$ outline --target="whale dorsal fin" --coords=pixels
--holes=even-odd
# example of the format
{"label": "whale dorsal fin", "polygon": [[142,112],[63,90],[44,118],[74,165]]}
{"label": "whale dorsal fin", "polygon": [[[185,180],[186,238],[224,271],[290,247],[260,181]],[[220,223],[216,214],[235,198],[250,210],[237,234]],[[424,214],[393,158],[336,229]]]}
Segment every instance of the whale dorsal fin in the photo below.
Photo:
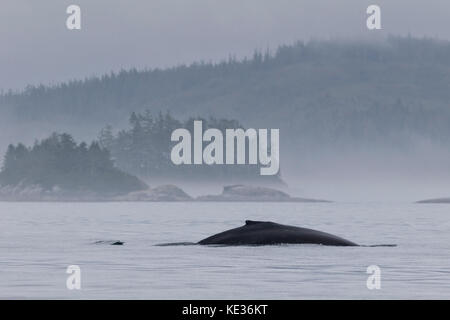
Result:
{"label": "whale dorsal fin", "polygon": [[245,223],[245,225],[252,225],[257,224],[264,223],[264,221],[260,221],[246,220]]}

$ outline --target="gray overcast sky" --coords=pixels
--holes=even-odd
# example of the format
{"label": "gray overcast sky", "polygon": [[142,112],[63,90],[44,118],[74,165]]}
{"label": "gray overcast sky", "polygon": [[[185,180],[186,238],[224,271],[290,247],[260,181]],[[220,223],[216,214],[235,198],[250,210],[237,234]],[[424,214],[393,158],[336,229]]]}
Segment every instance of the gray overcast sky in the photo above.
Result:
{"label": "gray overcast sky", "polygon": [[[450,0],[214,0],[1,0],[0,7],[0,89],[21,88],[28,84],[53,83],[131,67],[166,67],[201,60],[218,60],[234,53],[238,57],[251,54],[254,48],[275,48],[280,44],[291,43],[296,40],[340,38],[375,38],[389,34],[404,35],[409,33],[415,36],[425,35],[450,40]],[[382,6],[382,31],[368,31],[365,24],[367,7],[370,3]],[[82,30],[70,31],[66,29],[66,7],[71,4],[80,5],[82,12]]]}

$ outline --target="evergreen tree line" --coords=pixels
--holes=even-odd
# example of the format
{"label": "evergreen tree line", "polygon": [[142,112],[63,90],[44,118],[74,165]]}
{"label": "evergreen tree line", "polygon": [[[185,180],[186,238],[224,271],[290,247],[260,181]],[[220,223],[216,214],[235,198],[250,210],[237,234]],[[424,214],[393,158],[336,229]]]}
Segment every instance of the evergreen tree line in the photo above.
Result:
{"label": "evergreen tree line", "polygon": [[5,155],[2,169],[0,173],[0,185],[5,186],[39,186],[46,190],[53,190],[57,188],[64,191],[94,192],[102,194],[119,194],[146,188],[146,185],[137,178],[122,171],[115,167],[108,150],[100,146],[98,142],[92,142],[89,146],[84,142],[77,144],[70,134],[54,134],[41,141],[37,141],[31,148],[21,144],[9,146]]}
{"label": "evergreen tree line", "polygon": [[[102,147],[109,150],[117,167],[125,171],[150,180],[153,178],[164,179],[170,178],[180,180],[184,179],[197,180],[209,179],[223,181],[237,180],[244,181],[252,180],[263,181],[281,181],[279,176],[260,176],[260,164],[220,165],[174,165],[171,160],[171,151],[176,142],[171,142],[171,134],[175,129],[182,128],[188,129],[193,140],[193,128],[194,120],[202,120],[203,130],[210,128],[217,128],[223,133],[225,149],[225,129],[245,129],[237,120],[219,119],[212,117],[205,119],[198,117],[181,121],[175,118],[168,112],[164,114],[160,112],[154,116],[150,110],[140,113],[132,113],[129,119],[129,128],[114,134],[112,126],[107,126],[101,130],[98,139]],[[248,159],[248,148],[246,148],[246,159]],[[194,147],[192,142],[191,147],[192,156]],[[235,161],[237,156],[235,152]]]}

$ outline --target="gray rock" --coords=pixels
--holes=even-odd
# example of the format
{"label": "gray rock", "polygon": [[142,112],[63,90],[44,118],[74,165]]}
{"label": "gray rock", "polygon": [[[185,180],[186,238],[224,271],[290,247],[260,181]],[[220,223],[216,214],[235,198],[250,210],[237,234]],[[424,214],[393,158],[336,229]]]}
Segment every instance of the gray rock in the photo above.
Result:
{"label": "gray rock", "polygon": [[119,240],[100,240],[93,243],[95,244],[102,245],[102,244],[111,245],[124,245],[124,242]]}
{"label": "gray rock", "polygon": [[113,200],[122,201],[191,201],[192,197],[190,196],[180,188],[174,185],[164,185],[153,188],[150,188],[146,190],[140,191],[132,192],[126,195],[117,197]]}
{"label": "gray rock", "polygon": [[271,188],[265,187],[256,186],[238,185],[230,185],[223,188],[222,194],[218,195],[210,195],[200,196],[195,199],[198,201],[256,201],[279,202],[330,202],[325,200],[309,199],[306,198],[292,197],[288,194],[282,191]]}

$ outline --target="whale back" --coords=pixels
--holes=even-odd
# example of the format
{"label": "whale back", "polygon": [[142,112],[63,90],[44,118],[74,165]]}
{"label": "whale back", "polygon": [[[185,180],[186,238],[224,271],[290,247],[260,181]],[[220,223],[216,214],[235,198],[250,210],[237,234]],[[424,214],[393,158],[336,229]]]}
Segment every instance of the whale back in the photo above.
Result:
{"label": "whale back", "polygon": [[244,226],[232,229],[214,235],[197,242],[203,245],[213,244],[222,245],[264,245],[287,244],[315,244],[341,246],[356,246],[357,244],[334,235],[316,230],[280,224],[269,221],[260,221],[246,220]]}

